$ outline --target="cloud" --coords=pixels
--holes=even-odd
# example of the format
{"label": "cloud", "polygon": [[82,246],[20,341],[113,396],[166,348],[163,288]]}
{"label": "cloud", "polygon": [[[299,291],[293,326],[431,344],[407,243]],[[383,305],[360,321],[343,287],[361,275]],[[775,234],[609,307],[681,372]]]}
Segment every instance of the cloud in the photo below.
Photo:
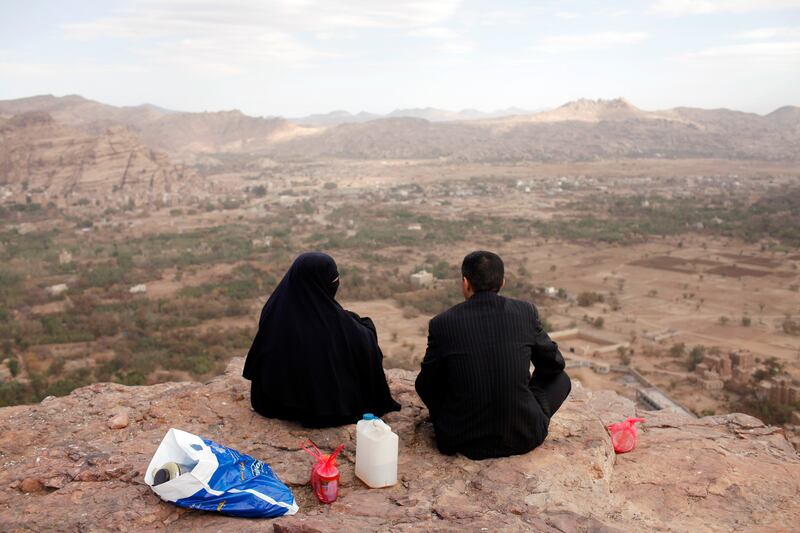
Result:
{"label": "cloud", "polygon": [[231,75],[241,74],[269,66],[306,67],[316,60],[338,57],[336,53],[311,47],[299,41],[289,34],[278,32],[266,32],[255,29],[245,29],[235,32],[219,32],[205,36],[195,36],[162,42],[140,49],[137,53],[149,63],[188,69],[208,74]]}
{"label": "cloud", "polygon": [[446,54],[466,54],[474,51],[474,45],[470,42],[462,37],[462,35],[453,29],[445,27],[428,27],[413,30],[408,33],[409,36],[427,39],[432,39],[440,42],[433,47],[433,51]]}
{"label": "cloud", "polygon": [[564,11],[560,11],[555,13],[556,18],[566,19],[566,20],[579,18],[581,16],[579,13]]}
{"label": "cloud", "polygon": [[749,60],[768,61],[787,61],[794,63],[800,60],[800,41],[793,41],[789,42],[764,42],[730,45],[712,47],[679,56],[679,59],[691,61],[703,61],[708,60],[716,62],[723,60],[738,62]]}
{"label": "cloud", "polygon": [[526,4],[522,6],[501,8],[477,9],[464,10],[459,11],[458,18],[460,22],[467,26],[492,27],[502,26],[503,27],[512,25],[516,26],[528,23],[532,17],[544,16],[550,11],[543,6],[538,6]]}
{"label": "cloud", "polygon": [[415,37],[421,37],[439,39],[451,39],[460,38],[460,35],[453,29],[445,27],[428,27],[413,30],[409,32],[409,35]]}
{"label": "cloud", "polygon": [[543,37],[537,44],[533,46],[533,51],[554,52],[588,50],[606,48],[636,44],[644,41],[650,36],[644,32],[597,32],[599,33],[580,34],[558,35]]}
{"label": "cloud", "polygon": [[738,33],[736,36],[741,39],[764,39],[787,38],[800,38],[800,27],[772,27],[770,28],[759,28]]}
{"label": "cloud", "polygon": [[466,54],[470,53],[474,50],[474,46],[472,43],[464,41],[448,41],[434,47],[435,50],[441,53],[448,54]]}
{"label": "cloud", "polygon": [[149,70],[139,65],[113,64],[101,64],[85,58],[68,63],[24,63],[12,61],[0,61],[0,75],[9,78],[37,77],[46,78],[54,78],[78,75],[89,75],[142,74]]}
{"label": "cloud", "polygon": [[768,11],[800,8],[800,0],[658,0],[649,7],[650,13],[668,16],[700,15],[707,14],[730,13],[742,13],[760,11]]}
{"label": "cloud", "polygon": [[413,0],[406,2],[387,0],[235,0],[218,4],[200,0],[136,0],[131,7],[116,11],[114,15],[86,22],[65,24],[63,28],[68,37],[79,39],[93,39],[106,37],[136,39],[160,38],[186,34],[205,33],[223,28],[256,28],[267,31],[333,32],[339,30],[366,28],[412,28],[433,25],[452,17],[459,6],[461,0]]}
{"label": "cloud", "polygon": [[79,40],[118,39],[130,41],[135,54],[152,64],[162,64],[220,75],[233,75],[275,66],[306,67],[317,61],[338,57],[331,47],[335,40],[351,38],[354,31],[379,28],[427,31],[429,36],[450,39],[443,47],[451,52],[467,50],[468,44],[447,33],[447,28],[435,26],[455,14],[461,0],[412,0],[406,3],[390,0],[234,0],[218,3],[201,0],[134,0],[129,7],[115,11],[109,16],[61,26],[67,38]]}

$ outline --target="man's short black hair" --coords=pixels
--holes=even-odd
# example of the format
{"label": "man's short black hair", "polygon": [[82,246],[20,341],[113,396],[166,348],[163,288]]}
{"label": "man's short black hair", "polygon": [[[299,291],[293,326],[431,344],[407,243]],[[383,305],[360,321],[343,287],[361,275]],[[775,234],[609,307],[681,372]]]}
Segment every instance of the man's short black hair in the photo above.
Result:
{"label": "man's short black hair", "polygon": [[498,292],[502,285],[504,278],[504,265],[502,260],[497,254],[487,251],[474,251],[467,255],[462,262],[462,274],[469,282],[474,292],[480,292],[489,291]]}

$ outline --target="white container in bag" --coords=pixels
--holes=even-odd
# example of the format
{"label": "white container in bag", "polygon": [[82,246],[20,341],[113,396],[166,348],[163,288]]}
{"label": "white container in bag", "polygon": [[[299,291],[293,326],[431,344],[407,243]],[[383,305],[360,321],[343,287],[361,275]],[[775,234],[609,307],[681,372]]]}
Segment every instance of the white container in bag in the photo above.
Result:
{"label": "white container in bag", "polygon": [[390,426],[385,423],[374,415],[367,413],[357,424],[356,455],[355,474],[366,484],[372,488],[388,487],[397,483],[398,445],[398,435],[392,432]]}

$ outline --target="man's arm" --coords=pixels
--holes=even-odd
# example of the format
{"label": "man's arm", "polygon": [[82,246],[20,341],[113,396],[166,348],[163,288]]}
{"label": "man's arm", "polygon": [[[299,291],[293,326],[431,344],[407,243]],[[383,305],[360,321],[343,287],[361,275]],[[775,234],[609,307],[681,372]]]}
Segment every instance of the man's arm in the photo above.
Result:
{"label": "man's arm", "polygon": [[429,324],[428,341],[426,353],[421,365],[421,369],[415,383],[415,387],[418,394],[427,407],[432,417],[435,417],[441,404],[445,387],[443,381],[444,357],[440,350],[439,340],[436,334],[434,320],[431,320]]}
{"label": "man's arm", "polygon": [[565,367],[565,362],[556,342],[552,340],[542,327],[536,307],[532,305],[534,325],[534,338],[531,355],[531,360],[534,366],[534,371],[536,375],[541,376],[555,375],[563,371]]}

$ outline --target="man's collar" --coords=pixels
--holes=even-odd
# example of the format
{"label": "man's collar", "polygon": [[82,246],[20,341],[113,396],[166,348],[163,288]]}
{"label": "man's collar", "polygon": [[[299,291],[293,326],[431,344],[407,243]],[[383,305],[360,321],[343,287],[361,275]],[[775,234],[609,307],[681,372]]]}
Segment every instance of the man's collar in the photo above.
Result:
{"label": "man's collar", "polygon": [[474,293],[470,299],[470,300],[475,299],[487,299],[495,297],[499,296],[498,295],[498,293],[490,290],[491,291],[482,291]]}

